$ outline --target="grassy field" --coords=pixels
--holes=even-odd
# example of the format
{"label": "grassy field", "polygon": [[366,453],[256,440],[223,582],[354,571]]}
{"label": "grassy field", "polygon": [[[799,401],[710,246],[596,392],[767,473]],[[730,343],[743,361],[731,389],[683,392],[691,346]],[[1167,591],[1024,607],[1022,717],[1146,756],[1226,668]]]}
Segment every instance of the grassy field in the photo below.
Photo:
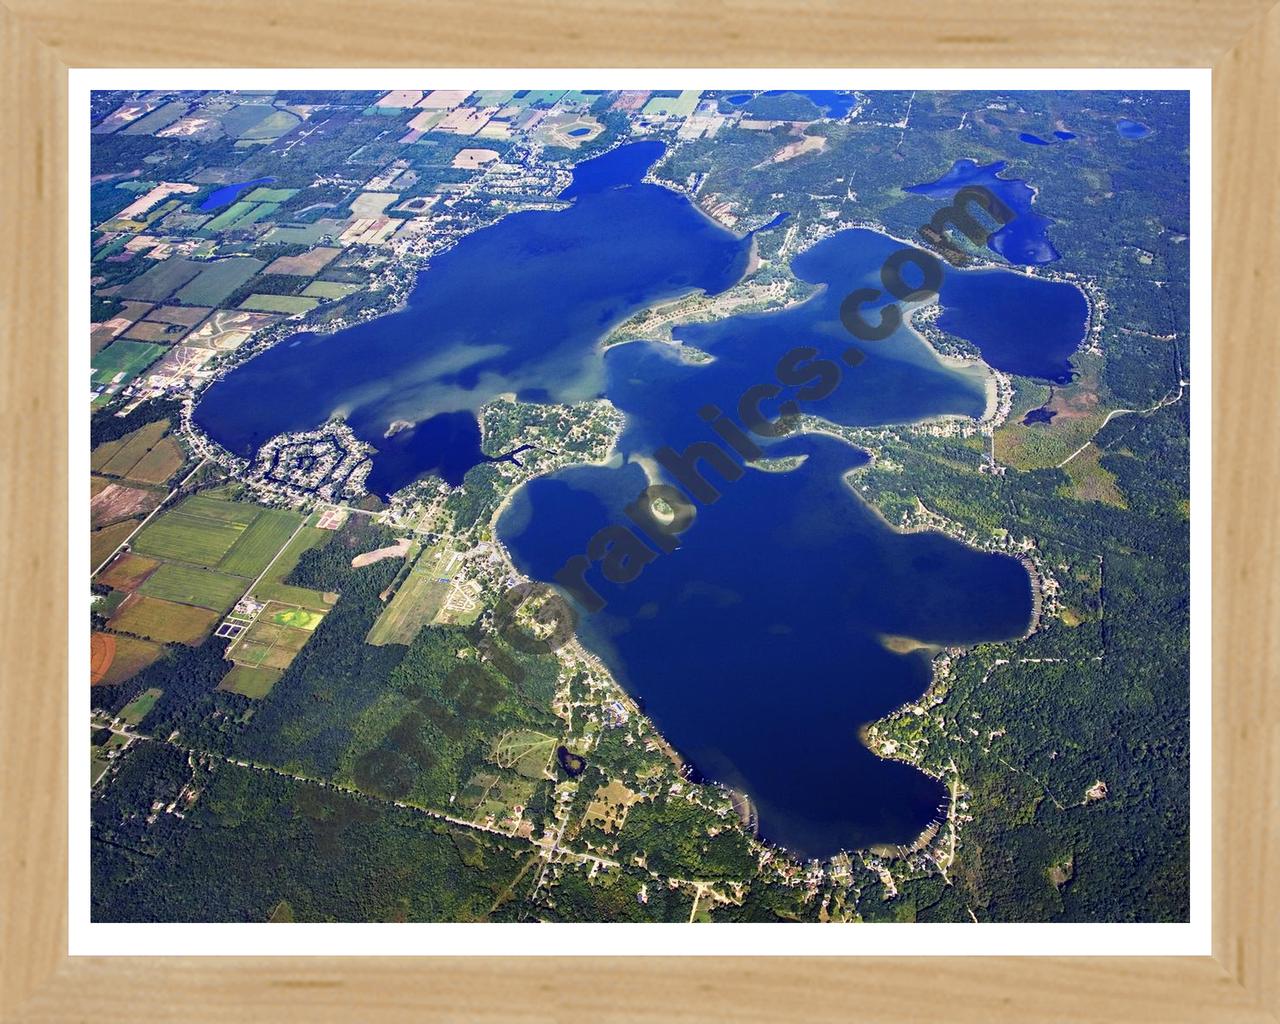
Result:
{"label": "grassy field", "polygon": [[90,570],[94,569],[99,565],[125,540],[140,523],[141,519],[129,519],[91,532],[90,537],[91,561]]}
{"label": "grassy field", "polygon": [[291,314],[308,312],[319,303],[320,299],[297,296],[263,294],[253,293],[238,306],[241,309],[270,312],[279,312]]}
{"label": "grassy field", "polygon": [[120,713],[120,717],[130,724],[136,726],[141,722],[150,711],[163,692],[160,688],[149,688],[124,707]]}
{"label": "grassy field", "polygon": [[282,675],[282,670],[239,664],[235,664],[218,685],[217,689],[236,693],[259,700],[266,695]]}
{"label": "grassy field", "polygon": [[133,546],[136,551],[166,560],[180,561],[211,568],[224,557],[245,529],[239,524],[219,522],[175,511],[163,515],[152,521],[135,539]]}
{"label": "grassy field", "polygon": [[314,297],[326,299],[340,299],[360,289],[359,284],[325,281],[313,281],[307,285],[301,294],[305,297]]}
{"label": "grassy field", "polygon": [[490,758],[502,768],[513,768],[522,776],[532,779],[547,778],[547,767],[558,743],[557,738],[540,732],[523,730],[505,732],[494,741]]}
{"label": "grassy field", "polygon": [[130,591],[137,588],[151,573],[161,565],[159,561],[126,551],[112,561],[97,578],[97,582],[116,589]]}
{"label": "grassy field", "polygon": [[218,564],[218,568],[224,572],[253,578],[263,571],[285,544],[302,521],[302,517],[296,513],[278,509],[263,509]]}
{"label": "grassy field", "polygon": [[301,254],[280,256],[268,266],[266,273],[290,276],[313,276],[326,266],[341,253],[342,249],[331,247],[317,247]]}
{"label": "grassy field", "polygon": [[198,275],[175,293],[175,297],[188,304],[209,307],[218,305],[261,270],[266,262],[250,257],[234,257],[203,263]]}
{"label": "grassy field", "polygon": [[247,201],[257,203],[282,203],[293,197],[300,190],[291,188],[281,188],[257,187],[245,197]]}
{"label": "grassy field", "polygon": [[300,608],[277,607],[273,601],[264,609],[259,621],[265,620],[272,624],[299,630],[314,631],[323,619],[323,614]]}
{"label": "grassy field", "polygon": [[93,369],[92,379],[94,383],[105,386],[113,383],[118,375],[123,375],[118,383],[124,383],[136,377],[167,350],[165,346],[125,340],[117,340],[94,356],[90,362]]}
{"label": "grassy field", "polygon": [[180,256],[175,256],[158,263],[133,280],[121,285],[120,296],[150,302],[158,302],[167,298],[175,291],[197,276],[200,271],[200,265],[196,262]]}
{"label": "grassy field", "polygon": [[95,472],[124,476],[169,430],[169,420],[163,419],[145,425],[121,438],[98,445],[91,452],[90,467]]}
{"label": "grassy field", "polygon": [[210,610],[134,594],[120,607],[109,623],[112,629],[162,643],[175,642],[197,647],[212,629],[221,616]]}
{"label": "grassy field", "polygon": [[124,682],[155,661],[164,653],[164,648],[156,643],[127,636],[96,632],[91,637],[91,685],[111,685]]}
{"label": "grassy field", "polygon": [[180,445],[171,435],[163,438],[132,467],[127,475],[128,479],[150,484],[163,484],[169,481],[185,462],[185,456]]}
{"label": "grassy field", "polygon": [[373,645],[410,644],[420,629],[431,622],[443,607],[448,591],[448,585],[437,581],[426,573],[415,571],[408,575],[370,630],[365,642]]}
{"label": "grassy field", "polygon": [[262,509],[258,506],[242,502],[236,502],[204,495],[194,495],[186,500],[177,510],[184,514],[227,523],[234,523],[246,527],[254,521]]}
{"label": "grassy field", "polygon": [[223,559],[262,510],[252,505],[230,502],[196,495],[189,498],[176,508],[154,519],[136,538],[133,546],[136,551],[166,560],[184,562],[212,569]]}
{"label": "grassy field", "polygon": [[297,533],[285,548],[255,589],[253,596],[260,601],[278,601],[285,604],[292,604],[315,610],[326,611],[333,603],[321,592],[285,584],[283,580],[288,577],[305,551],[326,544],[333,536],[333,531],[307,526]]}
{"label": "grassy field", "polygon": [[291,663],[296,654],[307,642],[324,616],[299,608],[287,608],[272,602],[266,606],[250,628],[242,635],[228,652],[228,656],[238,664],[254,667],[284,669]]}
{"label": "grassy field", "polygon": [[173,563],[165,563],[149,576],[139,589],[139,593],[159,599],[197,606],[221,613],[230,609],[243,594],[247,586],[246,579],[204,569]]}
{"label": "grassy field", "polygon": [[232,204],[202,226],[201,231],[216,231],[223,230],[245,213],[252,209],[255,204],[241,200]]}

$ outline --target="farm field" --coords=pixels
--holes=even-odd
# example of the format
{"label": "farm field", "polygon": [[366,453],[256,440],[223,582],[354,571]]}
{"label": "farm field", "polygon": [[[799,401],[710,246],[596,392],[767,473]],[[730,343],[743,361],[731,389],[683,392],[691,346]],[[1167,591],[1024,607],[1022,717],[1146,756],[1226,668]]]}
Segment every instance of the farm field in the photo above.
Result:
{"label": "farm field", "polygon": [[228,554],[263,510],[255,506],[196,495],[185,500],[181,505],[152,521],[135,539],[132,547],[139,552],[166,560],[213,568]]}
{"label": "farm field", "polygon": [[490,759],[500,767],[514,769],[525,778],[539,779],[548,777],[547,767],[559,742],[557,738],[540,732],[526,730],[505,732],[494,741]]}
{"label": "farm field", "polygon": [[132,591],[144,582],[151,573],[161,565],[159,561],[129,552],[125,552],[115,558],[98,576],[96,582],[118,590]]}
{"label": "farm field", "polygon": [[323,619],[324,615],[301,608],[284,606],[276,602],[269,602],[252,625],[234,644],[228,652],[228,658],[240,665],[282,670],[289,665]]}
{"label": "farm field", "polygon": [[126,340],[117,340],[96,354],[91,361],[93,383],[105,386],[115,383],[123,383],[136,377],[165,351],[165,346]]}
{"label": "farm field", "polygon": [[111,629],[163,643],[175,642],[197,647],[212,629],[220,617],[215,611],[134,594],[123,603],[109,622]]}
{"label": "farm field", "polygon": [[181,447],[172,436],[165,436],[131,468],[127,475],[128,479],[144,483],[157,484],[166,484],[183,465],[186,459]]}
{"label": "farm field", "polygon": [[313,281],[305,287],[301,294],[304,297],[312,297],[326,299],[340,299],[352,293],[360,290],[361,286],[357,284],[328,281]]}
{"label": "farm field", "polygon": [[200,264],[184,257],[176,256],[158,263],[133,280],[122,285],[119,293],[122,297],[151,302],[159,302],[166,299],[178,289],[197,276],[200,271]]}
{"label": "farm field", "polygon": [[147,515],[159,505],[164,497],[163,493],[146,488],[133,487],[101,478],[94,478],[93,493],[90,505],[91,527],[99,529],[119,521]]}
{"label": "farm field", "polygon": [[169,430],[169,420],[163,419],[145,425],[121,438],[98,445],[91,451],[90,470],[117,476],[124,476]]}
{"label": "farm field", "polygon": [[91,685],[113,685],[126,681],[155,661],[164,653],[164,648],[156,643],[128,636],[119,636],[101,632],[94,632],[91,639]]}
{"label": "farm field", "polygon": [[129,340],[154,343],[171,344],[179,340],[186,334],[188,329],[180,325],[160,323],[146,320],[135,322],[128,330],[123,333],[122,337]]}
{"label": "farm field", "polygon": [[141,594],[163,600],[196,606],[223,613],[232,607],[244,592],[248,583],[245,579],[199,568],[171,563],[165,563],[155,570],[138,589]]}
{"label": "farm field", "polygon": [[244,696],[256,699],[264,698],[284,672],[280,669],[258,667],[242,664],[235,664],[218,685],[217,690],[239,693]]}
{"label": "farm field", "polygon": [[265,273],[292,276],[313,276],[326,266],[341,253],[342,249],[331,247],[318,247],[297,255],[280,256],[267,267]]}
{"label": "farm field", "polygon": [[163,693],[161,689],[152,687],[148,689],[138,696],[121,710],[120,717],[135,727],[141,723]]}
{"label": "farm field", "polygon": [[333,536],[331,531],[306,525],[302,530],[298,531],[270,567],[266,574],[254,589],[253,597],[260,601],[276,601],[286,604],[298,605],[312,610],[325,611],[330,607],[337,595],[327,595],[321,592],[287,584],[283,582],[295,568],[301,555],[307,550],[325,545]]}
{"label": "farm field", "polygon": [[378,646],[395,643],[409,645],[421,628],[431,623],[443,607],[448,593],[448,585],[438,582],[424,573],[413,571],[406,578],[370,630],[365,642]]}
{"label": "farm field", "polygon": [[228,259],[212,261],[203,265],[198,275],[175,292],[175,297],[185,303],[208,307],[216,306],[238,289],[263,268],[264,261],[250,257],[233,257]]}
{"label": "farm field", "polygon": [[137,527],[141,523],[141,519],[128,519],[91,532],[90,537],[91,571],[99,566]]}
{"label": "farm field", "polygon": [[253,293],[240,304],[239,308],[247,310],[293,314],[308,312],[319,303],[320,299],[295,296]]}
{"label": "farm field", "polygon": [[263,509],[243,533],[217,567],[223,572],[253,578],[263,571],[286,543],[302,521],[302,517],[294,512],[277,509]]}

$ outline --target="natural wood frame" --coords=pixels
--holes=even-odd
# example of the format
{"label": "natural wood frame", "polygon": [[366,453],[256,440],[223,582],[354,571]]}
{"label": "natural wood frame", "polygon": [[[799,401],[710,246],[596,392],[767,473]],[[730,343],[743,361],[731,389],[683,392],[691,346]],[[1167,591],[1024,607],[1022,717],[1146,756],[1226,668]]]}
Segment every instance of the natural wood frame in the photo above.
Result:
{"label": "natural wood frame", "polygon": [[[547,6],[323,0],[269,4],[235,0],[194,8],[178,1],[0,0],[3,168],[0,210],[6,256],[0,278],[0,550],[7,579],[0,595],[0,1006],[4,1020],[38,1021],[131,1016],[149,1019],[451,1019],[517,1021],[564,1019],[806,1019],[1280,1021],[1280,885],[1269,869],[1280,865],[1280,699],[1267,687],[1280,676],[1278,534],[1269,502],[1280,474],[1280,363],[1269,351],[1280,322],[1280,291],[1263,273],[1280,262],[1280,221],[1275,184],[1279,161],[1280,9],[1267,0],[1142,0],[1036,4],[811,0],[800,9],[735,0],[708,6],[656,0],[613,9],[583,0],[552,0]],[[66,70],[73,66],[212,66],[239,66],[1212,66],[1214,97],[1214,786],[1213,956],[1192,958],[814,959],[544,959],[74,958],[67,957],[66,458]]]}

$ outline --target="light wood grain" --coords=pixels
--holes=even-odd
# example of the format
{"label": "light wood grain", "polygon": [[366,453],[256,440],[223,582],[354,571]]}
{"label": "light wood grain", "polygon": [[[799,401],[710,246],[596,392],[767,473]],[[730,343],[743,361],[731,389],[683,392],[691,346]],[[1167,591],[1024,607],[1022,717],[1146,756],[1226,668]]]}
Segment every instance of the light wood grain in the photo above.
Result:
{"label": "light wood grain", "polygon": [[[1276,204],[1280,13],[1265,2],[934,3],[644,2],[625,7],[573,0],[544,4],[293,3],[12,0],[0,12],[3,264],[0,268],[0,541],[5,576],[0,598],[0,1005],[5,1020],[54,1021],[94,1019],[306,1021],[458,1020],[502,1022],[742,1019],[945,1021],[1275,1021],[1280,1007],[1280,754],[1276,482],[1280,475],[1280,366],[1275,357],[1280,291],[1270,278],[1280,261],[1280,204]],[[66,951],[66,520],[65,67],[217,65],[238,66],[1003,66],[1215,66],[1214,473],[1215,957],[1191,959],[902,959],[212,960],[68,959]]]}

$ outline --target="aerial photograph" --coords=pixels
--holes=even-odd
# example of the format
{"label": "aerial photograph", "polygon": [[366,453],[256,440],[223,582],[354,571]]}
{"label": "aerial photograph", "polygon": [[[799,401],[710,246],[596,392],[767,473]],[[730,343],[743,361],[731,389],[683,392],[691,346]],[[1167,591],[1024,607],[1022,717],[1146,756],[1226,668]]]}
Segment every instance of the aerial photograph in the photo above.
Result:
{"label": "aerial photograph", "polygon": [[[89,402],[89,814],[91,922],[1179,923],[1190,920],[1190,101],[1188,91],[1003,91],[431,89],[92,91],[88,124],[88,350],[73,353],[73,403]],[[73,707],[73,740],[83,751],[84,708]]]}

